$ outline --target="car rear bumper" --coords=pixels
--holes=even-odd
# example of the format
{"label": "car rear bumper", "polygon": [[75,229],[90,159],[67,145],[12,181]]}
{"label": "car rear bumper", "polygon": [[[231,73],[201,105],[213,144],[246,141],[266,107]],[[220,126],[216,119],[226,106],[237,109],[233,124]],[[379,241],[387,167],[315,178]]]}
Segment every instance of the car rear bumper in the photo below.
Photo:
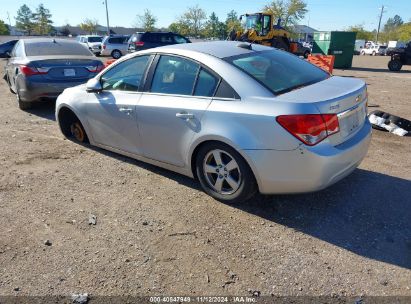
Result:
{"label": "car rear bumper", "polygon": [[367,119],[362,128],[358,131],[356,135],[345,142],[335,147],[326,143],[312,147],[301,145],[298,149],[290,151],[264,150],[243,150],[250,163],[257,180],[260,192],[264,194],[278,194],[311,192],[323,189],[335,183],[350,174],[361,162],[367,153],[371,138],[371,126]]}
{"label": "car rear bumper", "polygon": [[19,96],[22,101],[29,102],[47,100],[51,99],[55,99],[67,88],[76,86],[82,84],[87,83],[88,79],[77,80],[73,80],[69,82],[65,81],[56,82],[44,80],[40,81],[33,81],[26,79],[18,79],[18,90]]}

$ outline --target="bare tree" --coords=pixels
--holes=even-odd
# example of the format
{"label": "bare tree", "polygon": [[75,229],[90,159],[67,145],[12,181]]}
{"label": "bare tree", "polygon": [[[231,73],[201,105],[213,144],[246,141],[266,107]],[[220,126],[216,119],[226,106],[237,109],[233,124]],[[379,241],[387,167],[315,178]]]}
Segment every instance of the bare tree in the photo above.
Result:
{"label": "bare tree", "polygon": [[187,11],[180,17],[180,23],[184,24],[190,28],[190,34],[196,37],[200,35],[202,30],[204,26],[204,22],[207,16],[205,11],[197,5],[193,7],[189,7]]}

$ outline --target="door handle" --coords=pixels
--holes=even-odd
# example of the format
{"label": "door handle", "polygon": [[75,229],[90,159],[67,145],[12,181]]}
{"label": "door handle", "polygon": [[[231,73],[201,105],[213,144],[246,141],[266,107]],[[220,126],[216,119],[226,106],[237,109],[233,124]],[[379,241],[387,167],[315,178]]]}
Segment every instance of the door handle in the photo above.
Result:
{"label": "door handle", "polygon": [[184,111],[185,112],[182,112],[176,113],[176,117],[179,118],[183,119],[188,121],[188,120],[196,118],[195,117],[195,115],[190,113],[188,113]]}
{"label": "door handle", "polygon": [[133,109],[129,108],[127,108],[121,107],[120,109],[119,107],[119,112],[120,112],[124,113],[129,114],[133,112]]}

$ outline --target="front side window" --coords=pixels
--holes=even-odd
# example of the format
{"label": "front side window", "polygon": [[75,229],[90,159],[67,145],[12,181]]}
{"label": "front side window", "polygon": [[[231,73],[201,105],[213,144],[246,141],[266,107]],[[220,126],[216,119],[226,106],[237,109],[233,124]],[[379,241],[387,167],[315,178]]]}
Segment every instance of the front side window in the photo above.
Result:
{"label": "front side window", "polygon": [[181,36],[175,35],[174,38],[175,42],[178,44],[188,43],[187,39]]}
{"label": "front side window", "polygon": [[88,42],[93,43],[97,43],[95,42],[99,43],[97,42],[102,42],[103,38],[101,37],[88,37]]}
{"label": "front side window", "polygon": [[271,16],[267,15],[264,15],[263,24],[263,35],[269,34],[267,33],[270,31],[271,23]]}
{"label": "front side window", "polygon": [[274,50],[268,50],[270,51],[253,52],[242,55],[224,58],[224,60],[230,63],[252,77],[263,85],[268,89],[275,94],[281,94],[290,91],[299,87],[306,86],[327,79],[329,74],[317,67],[291,54],[282,51]]}
{"label": "front side window", "polygon": [[147,55],[145,56],[134,57],[130,59],[120,63],[109,70],[101,77],[101,82],[103,90],[107,90],[132,91],[138,91],[148,65],[150,56]]}
{"label": "front side window", "polygon": [[171,56],[161,56],[156,68],[152,82],[151,88],[151,92],[158,93],[182,95],[192,95],[195,81],[200,67],[198,64],[183,58]]}
{"label": "front side window", "polygon": [[23,45],[22,43],[18,43],[14,49],[14,56],[12,57],[23,57],[24,55],[24,50]]}

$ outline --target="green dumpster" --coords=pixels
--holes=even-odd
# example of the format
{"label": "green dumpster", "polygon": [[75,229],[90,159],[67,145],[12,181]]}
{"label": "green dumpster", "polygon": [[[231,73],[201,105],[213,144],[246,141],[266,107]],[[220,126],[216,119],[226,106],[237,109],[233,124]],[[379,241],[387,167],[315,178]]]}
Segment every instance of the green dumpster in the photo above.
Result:
{"label": "green dumpster", "polygon": [[332,32],[314,32],[314,40],[312,54],[335,55],[335,59],[334,66],[336,68],[351,68],[355,45],[356,36],[356,32],[330,31]]}

